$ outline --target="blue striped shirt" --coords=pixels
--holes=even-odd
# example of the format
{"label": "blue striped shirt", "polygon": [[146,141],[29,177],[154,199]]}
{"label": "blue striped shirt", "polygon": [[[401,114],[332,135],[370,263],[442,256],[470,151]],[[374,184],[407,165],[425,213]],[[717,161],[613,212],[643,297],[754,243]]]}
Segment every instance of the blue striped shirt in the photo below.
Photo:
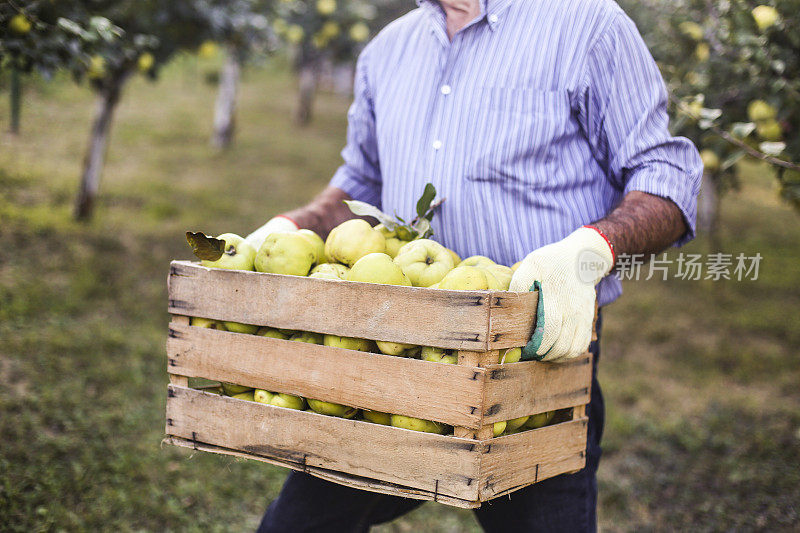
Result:
{"label": "blue striped shirt", "polygon": [[[434,238],[463,256],[479,254],[509,266],[537,248],[561,239],[582,225],[605,217],[629,191],[637,190],[668,198],[680,208],[689,229],[676,245],[693,238],[702,164],[696,149],[687,139],[672,137],[668,131],[667,94],[661,75],[634,24],[612,0],[482,0],[480,15],[448,40],[443,9],[433,0],[419,0],[419,7],[385,27],[365,48],[357,62],[354,101],[348,113],[347,144],[342,153],[344,162],[330,182],[354,198],[372,203],[388,213],[413,218],[416,200],[429,181],[446,200],[434,219]],[[607,304],[621,294],[620,281],[609,275],[598,285],[598,303]]]}

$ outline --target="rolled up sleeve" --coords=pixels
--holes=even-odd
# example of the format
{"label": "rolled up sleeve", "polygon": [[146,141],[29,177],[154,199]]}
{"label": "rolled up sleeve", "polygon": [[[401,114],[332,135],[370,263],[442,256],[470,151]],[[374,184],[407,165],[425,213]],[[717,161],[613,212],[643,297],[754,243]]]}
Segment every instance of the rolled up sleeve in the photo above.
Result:
{"label": "rolled up sleeve", "polygon": [[360,55],[357,63],[354,87],[354,100],[348,112],[347,144],[341,153],[344,161],[332,178],[330,184],[345,191],[352,199],[363,201],[381,207],[381,178],[376,137],[374,107],[367,77],[367,69],[369,46]]}
{"label": "rolled up sleeve", "polygon": [[697,149],[688,139],[672,136],[668,130],[667,91],[657,66],[633,22],[621,10],[593,45],[588,57],[579,106],[582,124],[596,159],[604,169],[609,180],[625,194],[631,191],[641,191],[671,200],[681,210],[688,230],[674,245],[681,245],[694,238],[696,229],[697,200],[703,168]]}

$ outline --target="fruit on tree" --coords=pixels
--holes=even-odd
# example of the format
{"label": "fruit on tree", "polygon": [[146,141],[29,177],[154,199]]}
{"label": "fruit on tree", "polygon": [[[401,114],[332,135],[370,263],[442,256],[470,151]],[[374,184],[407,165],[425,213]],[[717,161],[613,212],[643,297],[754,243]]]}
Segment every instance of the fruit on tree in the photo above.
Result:
{"label": "fruit on tree", "polygon": [[297,44],[301,43],[304,37],[305,33],[304,29],[300,25],[296,24],[290,24],[286,30],[286,40],[291,44]]}
{"label": "fruit on tree", "polygon": [[192,326],[211,329],[224,330],[226,329],[222,322],[215,320],[199,317],[192,317],[190,321],[190,325]]}
{"label": "fruit on tree", "polygon": [[288,335],[281,331],[277,329],[268,327],[262,327],[255,333],[260,336],[278,339],[285,340],[289,339],[290,335]]}
{"label": "fruit on tree", "polygon": [[547,412],[538,414],[530,416],[523,426],[524,428],[529,429],[536,429],[548,425],[552,420],[556,411],[549,411]]}
{"label": "fruit on tree", "polygon": [[335,403],[312,399],[308,399],[307,401],[310,408],[317,413],[330,416],[335,416],[349,419],[353,418],[357,415],[359,410],[356,408]]}
{"label": "fruit on tree", "polygon": [[269,404],[275,395],[272,392],[261,389],[254,389],[254,401],[265,404]]}
{"label": "fruit on tree", "polygon": [[323,339],[323,344],[327,346],[353,350],[367,352],[372,348],[372,343],[370,340],[332,335],[326,334]]}
{"label": "fruit on tree", "polygon": [[702,26],[692,21],[684,21],[679,26],[680,31],[694,41],[698,41],[702,40],[704,36],[704,32]]}
{"label": "fruit on tree", "polygon": [[423,287],[428,287],[441,281],[443,277],[455,267],[452,256],[446,248],[435,241],[428,239],[418,239],[405,244],[398,252],[394,260],[402,269],[414,286]]}
{"label": "fruit on tree", "polygon": [[337,262],[351,267],[361,258],[371,253],[384,253],[386,249],[386,239],[380,231],[374,229],[364,219],[351,219],[340,224],[331,231],[325,243],[325,254],[329,262]]}
{"label": "fruit on tree", "polygon": [[255,269],[260,272],[302,276],[307,276],[316,259],[316,253],[308,238],[296,232],[291,233],[274,233],[267,236],[257,253],[255,259]]}
{"label": "fruit on tree", "polygon": [[226,321],[224,322],[225,328],[229,331],[237,333],[250,334],[254,334],[258,332],[259,326]]}
{"label": "fruit on tree", "polygon": [[305,399],[299,396],[281,393],[274,395],[270,401],[270,405],[292,409],[303,410],[305,406]]}
{"label": "fruit on tree", "polygon": [[294,341],[312,344],[323,344],[323,335],[321,334],[310,332],[297,332],[289,337],[289,340]]}
{"label": "fruit on tree", "polygon": [[325,16],[330,15],[335,12],[337,5],[335,0],[317,0],[316,6],[317,12],[321,15]]}
{"label": "fruit on tree", "polygon": [[500,436],[506,429],[507,425],[507,421],[498,421],[493,424],[493,436],[496,437]]}
{"label": "fruit on tree", "polygon": [[383,412],[370,410],[362,410],[362,417],[366,420],[370,422],[382,425],[391,425],[391,415]]}
{"label": "fruit on tree", "polygon": [[358,43],[366,41],[369,37],[369,29],[365,23],[361,22],[357,22],[350,28],[349,32],[349,36],[351,40]]}
{"label": "fruit on tree", "polygon": [[391,425],[395,427],[417,431],[441,434],[446,430],[446,426],[436,422],[407,416],[392,414],[390,417]]}
{"label": "fruit on tree", "polygon": [[91,79],[101,79],[105,76],[106,72],[106,62],[104,57],[99,55],[95,55],[90,58],[88,67],[87,72],[87,76]]}
{"label": "fruit on tree", "polygon": [[297,233],[307,239],[314,249],[315,253],[315,264],[319,265],[325,262],[325,243],[319,235],[310,229],[301,229],[297,231]]}
{"label": "fruit on tree", "polygon": [[22,35],[27,34],[31,30],[32,26],[31,22],[25,15],[21,13],[17,13],[9,20],[8,26],[12,32],[18,35]]}
{"label": "fruit on tree", "polygon": [[256,256],[256,249],[241,237],[232,233],[225,233],[216,238],[225,242],[223,254],[216,261],[202,260],[201,264],[207,267],[251,271],[254,269],[254,263]]}
{"label": "fruit on tree", "polygon": [[748,117],[751,121],[756,122],[775,119],[777,115],[777,110],[768,103],[762,100],[753,100],[748,105],[747,109]]}
{"label": "fruit on tree", "polygon": [[720,161],[718,156],[713,150],[707,149],[703,149],[700,153],[701,159],[703,163],[705,171],[709,173],[713,173],[718,171],[720,167]]}
{"label": "fruit on tree", "polygon": [[422,347],[421,354],[421,359],[427,361],[444,363],[449,364],[457,364],[458,360],[457,352],[458,351],[433,347]]}
{"label": "fruit on tree", "polygon": [[505,421],[507,422],[506,432],[514,431],[523,426],[528,420],[530,416],[521,417]]}
{"label": "fruit on tree", "polygon": [[[448,272],[445,276],[439,283],[438,288],[446,290],[487,290],[490,288],[489,273],[483,269],[475,266],[461,266],[461,265]],[[498,284],[497,280],[494,278],[493,283]]]}
{"label": "fruit on tree", "polygon": [[756,132],[760,137],[766,141],[771,141],[773,142],[782,140],[782,129],[779,123],[773,119],[758,122],[756,128]]}
{"label": "fruit on tree", "polygon": [[778,11],[774,7],[765,5],[759,5],[752,10],[752,15],[759,30],[764,31],[778,22],[780,15]]}
{"label": "fruit on tree", "polygon": [[145,73],[150,71],[155,63],[155,59],[153,55],[149,52],[145,52],[138,57],[137,62],[137,67],[140,72]]}
{"label": "fruit on tree", "polygon": [[400,266],[395,263],[390,256],[384,253],[371,253],[362,257],[355,263],[347,274],[347,280],[352,281],[383,284],[412,286],[411,282],[405,274]]}
{"label": "fruit on tree", "polygon": [[226,395],[231,396],[235,394],[239,394],[245,392],[250,391],[254,388],[241,385],[223,382],[221,384],[223,391]]}
{"label": "fruit on tree", "polygon": [[522,349],[518,347],[506,349],[502,354],[499,359],[499,363],[503,364],[508,363],[515,363],[520,361],[521,357]]}
{"label": "fruit on tree", "polygon": [[385,341],[376,341],[376,344],[380,352],[387,355],[398,356],[404,356],[408,355],[408,352],[416,347],[416,345]]}

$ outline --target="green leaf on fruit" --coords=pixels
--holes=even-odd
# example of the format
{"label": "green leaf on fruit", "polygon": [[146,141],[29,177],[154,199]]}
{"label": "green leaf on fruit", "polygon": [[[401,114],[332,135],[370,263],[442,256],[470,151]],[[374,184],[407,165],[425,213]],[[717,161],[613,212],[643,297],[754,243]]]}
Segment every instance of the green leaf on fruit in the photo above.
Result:
{"label": "green leaf on fruit", "polygon": [[186,231],[186,237],[187,241],[191,247],[195,256],[202,260],[215,261],[221,258],[225,249],[225,241],[207,236],[201,232],[190,232]]}
{"label": "green leaf on fruit", "polygon": [[382,212],[380,209],[368,203],[355,200],[345,200],[345,202],[349,208],[355,215],[362,216],[367,216],[375,218],[381,223],[385,225],[387,229],[391,231],[395,229],[398,224],[396,220]]}

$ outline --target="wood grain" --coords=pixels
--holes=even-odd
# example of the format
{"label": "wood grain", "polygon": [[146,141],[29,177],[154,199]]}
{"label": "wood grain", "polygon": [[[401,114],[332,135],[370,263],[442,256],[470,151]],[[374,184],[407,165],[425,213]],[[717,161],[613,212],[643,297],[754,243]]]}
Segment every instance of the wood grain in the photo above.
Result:
{"label": "wood grain", "polygon": [[432,492],[465,500],[477,501],[480,454],[474,452],[481,444],[476,441],[413,431],[282,408],[202,392],[181,387],[168,386],[166,434],[260,456],[341,472]]}
{"label": "wood grain", "polygon": [[333,402],[355,407],[406,415],[445,423],[480,428],[481,419],[484,370],[297,342],[176,324],[170,324],[168,345],[168,372],[193,377],[200,377]]}
{"label": "wood grain", "polygon": [[[485,291],[450,291],[421,288],[337,281],[292,276],[207,268],[191,262],[174,261],[171,265],[168,287],[170,313],[290,329],[454,349],[477,350],[513,346],[523,346],[527,341],[533,326],[537,293],[492,293]],[[502,327],[508,327],[511,333],[489,342],[490,304],[493,295],[496,300],[494,312],[498,313],[493,335]]]}
{"label": "wood grain", "polygon": [[486,366],[486,380],[484,402],[484,424],[588,403],[590,398],[591,378],[591,355],[589,353],[564,363],[552,363],[529,361],[507,364]]}

